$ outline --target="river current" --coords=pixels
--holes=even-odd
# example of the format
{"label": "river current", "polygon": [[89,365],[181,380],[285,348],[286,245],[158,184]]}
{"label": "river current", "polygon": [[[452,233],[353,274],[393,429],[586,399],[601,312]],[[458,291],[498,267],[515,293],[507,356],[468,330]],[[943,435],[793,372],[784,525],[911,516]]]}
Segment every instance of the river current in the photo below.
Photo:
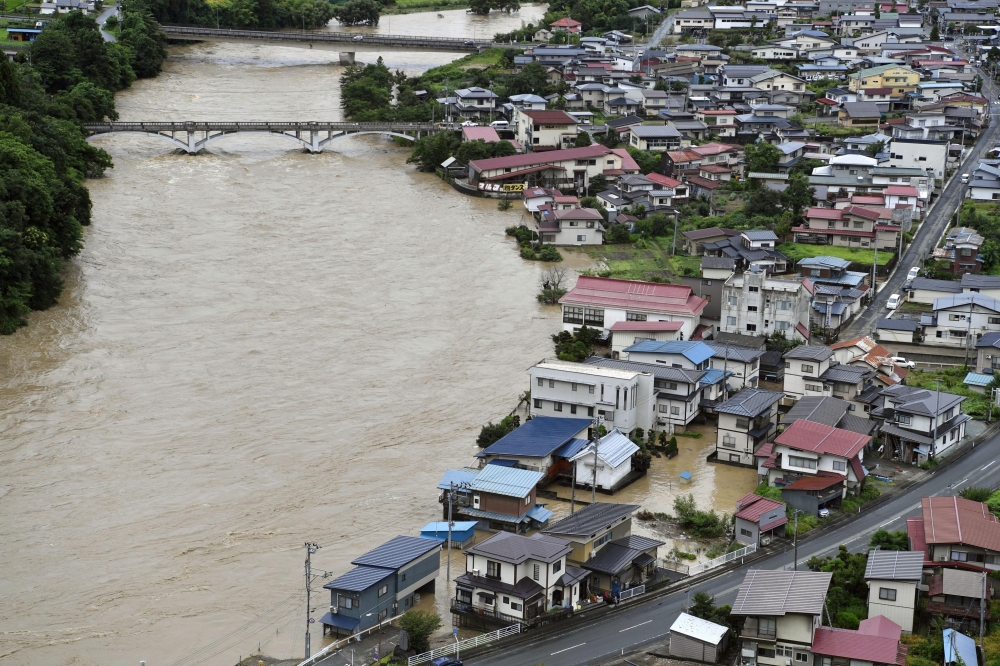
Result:
{"label": "river current", "polygon": [[[301,655],[304,614],[302,586],[303,541],[321,544],[313,566],[341,574],[352,558],[397,534],[412,534],[441,515],[435,485],[445,468],[469,465],[480,425],[507,413],[527,386],[526,368],[552,352],[549,335],[559,329],[558,311],[535,303],[540,265],[522,261],[502,232],[522,214],[497,212],[494,202],[462,196],[435,177],[403,164],[409,152],[379,138],[348,140],[320,155],[305,154],[280,137],[229,137],[197,157],[175,154],[166,142],[133,134],[98,140],[116,162],[105,178],[89,182],[95,209],[82,254],[66,268],[66,288],[57,307],[31,316],[31,325],[0,341],[0,662],[32,665],[229,664],[257,649],[282,658]],[[339,120],[338,54],[276,47],[201,44],[175,48],[160,78],[138,82],[116,98],[122,120]],[[379,32],[471,36],[506,31],[542,16],[542,7],[526,6],[515,16],[472,17],[461,11],[394,16]],[[385,63],[412,73],[450,61],[454,55],[389,52]],[[653,481],[644,480],[631,495],[645,495]],[[321,610],[329,603],[322,589],[313,606]],[[726,487],[724,503],[743,489]]]}

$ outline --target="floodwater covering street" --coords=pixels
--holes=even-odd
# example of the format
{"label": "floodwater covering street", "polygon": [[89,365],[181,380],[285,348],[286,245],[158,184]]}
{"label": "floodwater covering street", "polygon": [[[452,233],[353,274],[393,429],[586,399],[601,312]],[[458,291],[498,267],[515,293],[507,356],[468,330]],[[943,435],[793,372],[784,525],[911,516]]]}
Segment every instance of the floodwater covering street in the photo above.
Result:
{"label": "floodwater covering street", "polygon": [[[116,161],[106,178],[89,182],[95,209],[83,252],[67,269],[65,290],[57,308],[30,316],[30,325],[0,340],[0,537],[5,545],[0,556],[0,663],[37,665],[148,664],[152,666],[228,665],[256,650],[282,657],[301,656],[305,613],[302,570],[305,540],[322,545],[312,565],[340,574],[354,557],[397,534],[412,534],[441,515],[435,485],[446,468],[471,464],[480,424],[506,415],[527,386],[526,367],[551,353],[550,335],[560,328],[558,310],[535,303],[541,265],[521,260],[502,230],[518,221],[520,207],[501,214],[493,201],[470,198],[404,163],[409,151],[381,138],[346,140],[322,155],[304,154],[280,137],[229,137],[197,157],[175,154],[167,142],[135,134],[97,140]],[[142,81],[117,96],[121,120],[339,120],[337,53],[239,45],[199,44],[175,48],[160,78]],[[525,6],[518,15],[475,17],[456,11],[391,17],[392,33],[467,35],[505,31],[541,17],[542,7]],[[676,472],[655,459],[654,472],[624,496],[631,502],[659,493],[655,510],[670,510],[659,480]],[[388,53],[385,64],[414,73],[452,60],[451,54]],[[728,481],[720,511],[737,495]],[[312,600],[321,611],[329,602],[322,589]],[[313,650],[324,644],[314,624]],[[733,470],[701,470],[704,477]]]}

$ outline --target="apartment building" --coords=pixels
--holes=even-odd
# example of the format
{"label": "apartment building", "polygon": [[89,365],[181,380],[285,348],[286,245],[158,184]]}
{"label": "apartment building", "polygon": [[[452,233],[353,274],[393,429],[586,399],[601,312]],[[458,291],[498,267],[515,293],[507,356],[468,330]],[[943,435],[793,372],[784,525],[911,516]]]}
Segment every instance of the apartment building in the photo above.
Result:
{"label": "apartment building", "polygon": [[808,341],[811,295],[799,280],[771,277],[765,271],[752,269],[741,273],[735,273],[723,284],[721,331],[727,333],[736,333],[752,335],[770,335],[776,332],[781,333],[789,339]]}

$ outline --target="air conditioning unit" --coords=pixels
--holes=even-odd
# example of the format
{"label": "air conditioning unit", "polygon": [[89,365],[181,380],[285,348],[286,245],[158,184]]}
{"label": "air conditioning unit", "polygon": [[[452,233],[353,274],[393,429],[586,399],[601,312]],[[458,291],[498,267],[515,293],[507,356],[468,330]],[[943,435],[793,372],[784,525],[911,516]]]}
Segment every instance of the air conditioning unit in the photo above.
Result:
{"label": "air conditioning unit", "polygon": [[769,545],[771,541],[771,537],[769,536],[761,538],[761,546],[765,546]]}
{"label": "air conditioning unit", "polygon": [[991,359],[992,357],[992,355],[990,354],[986,354],[985,357],[987,359]]}
{"label": "air conditioning unit", "polygon": [[338,607],[336,606],[331,605],[329,608],[331,614],[336,615],[338,612]]}
{"label": "air conditioning unit", "polygon": [[480,574],[480,570],[478,569],[474,569],[473,568],[472,573],[475,576],[479,576]]}

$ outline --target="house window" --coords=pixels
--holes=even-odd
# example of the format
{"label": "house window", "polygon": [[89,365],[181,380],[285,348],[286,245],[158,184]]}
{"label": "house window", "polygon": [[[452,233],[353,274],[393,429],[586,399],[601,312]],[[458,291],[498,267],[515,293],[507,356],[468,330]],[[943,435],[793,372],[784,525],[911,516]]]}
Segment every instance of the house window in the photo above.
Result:
{"label": "house window", "polygon": [[791,308],[791,301],[779,300],[778,302],[778,306],[780,310],[790,310]]}
{"label": "house window", "polygon": [[503,599],[504,604],[509,605],[510,605],[510,598],[506,596],[504,596]]}
{"label": "house window", "polygon": [[595,388],[593,385],[589,385],[591,386],[588,386],[589,392],[590,394],[594,394]]}
{"label": "house window", "polygon": [[745,418],[736,418],[736,429],[746,430],[749,426],[749,420]]}
{"label": "house window", "polygon": [[775,658],[775,650],[770,648],[758,647],[757,654],[759,657],[770,658],[772,659]]}
{"label": "house window", "polygon": [[802,364],[801,367],[801,372],[805,373],[810,374],[814,372],[814,366],[809,364]]}
{"label": "house window", "polygon": [[388,587],[387,585],[384,585],[378,589],[378,597],[382,597],[383,596],[387,593]]}
{"label": "house window", "polygon": [[659,404],[659,412],[665,414],[669,412],[670,408],[670,406],[665,404],[661,404],[660,406]]}
{"label": "house window", "polygon": [[896,601],[896,597],[897,591],[891,588],[883,588],[879,587],[879,599],[884,600],[892,601]]}
{"label": "house window", "polygon": [[950,556],[952,561],[968,561],[968,553],[960,551],[951,551]]}
{"label": "house window", "polygon": [[584,235],[577,235],[576,240],[579,242],[585,242],[588,236]]}
{"label": "house window", "polygon": [[911,416],[904,414],[896,414],[896,422],[902,424],[907,425],[911,425]]}
{"label": "house window", "polygon": [[541,409],[542,407],[542,400],[538,399],[534,399],[533,402],[535,410],[536,409]]}
{"label": "house window", "polygon": [[502,564],[499,562],[487,560],[487,572],[486,576],[489,578],[500,579],[502,570]]}
{"label": "house window", "polygon": [[729,435],[724,435],[723,440],[723,447],[728,448],[735,448],[736,443],[735,438]]}
{"label": "house window", "polygon": [[556,573],[562,570],[562,561],[560,560],[553,563],[552,570],[553,573]]}
{"label": "house window", "polygon": [[603,326],[604,322],[604,310],[602,309],[584,308],[584,324],[592,324],[600,326]]}
{"label": "house window", "polygon": [[748,306],[747,308],[748,312],[756,312],[758,311],[758,307],[756,306]]}
{"label": "house window", "polygon": [[386,619],[388,615],[389,609],[384,609],[378,613],[378,621],[380,622]]}
{"label": "house window", "polygon": [[795,658],[796,662],[802,662],[804,663],[808,661],[808,654],[801,652],[795,652]]}
{"label": "house window", "polygon": [[519,603],[510,603],[510,607],[512,610],[519,611],[522,609],[522,605]]}
{"label": "house window", "polygon": [[539,387],[542,387],[544,384],[544,379],[540,377],[537,379],[537,383]]}
{"label": "house window", "polygon": [[727,301],[728,305],[733,306],[737,306],[738,304],[738,298],[733,296],[729,296]]}
{"label": "house window", "polygon": [[572,414],[576,414],[577,412],[577,405],[573,404],[571,404],[570,407],[570,413]]}
{"label": "house window", "polygon": [[832,461],[832,469],[835,471],[846,471],[846,465],[847,465],[846,461],[838,461],[834,460],[836,461]]}
{"label": "house window", "polygon": [[563,410],[563,406],[561,402],[555,402],[554,401],[553,406],[554,411],[558,412],[562,412]]}
{"label": "house window", "polygon": [[817,465],[817,460],[798,456],[790,456],[788,458],[788,463],[789,465],[806,469],[816,469]]}
{"label": "house window", "polygon": [[748,286],[748,291],[752,293],[756,293],[759,292],[759,287],[754,286],[750,286],[749,288]]}
{"label": "house window", "polygon": [[554,388],[554,380],[549,378],[548,383],[549,388]]}
{"label": "house window", "polygon": [[736,326],[737,324],[737,318],[732,316],[727,316],[727,326]]}
{"label": "house window", "polygon": [[647,315],[643,313],[639,313],[627,312],[626,315],[626,321],[647,321]]}
{"label": "house window", "polygon": [[672,406],[671,408],[671,412],[670,412],[672,416],[679,416],[680,414],[680,408],[676,406]]}
{"label": "house window", "polygon": [[805,384],[805,390],[809,391],[818,392],[823,392],[824,390],[823,385]]}
{"label": "house window", "polygon": [[756,324],[747,324],[746,326],[746,330],[750,332],[756,332],[757,328]]}
{"label": "house window", "polygon": [[594,416],[594,408],[592,407],[588,407],[587,409],[589,418]]}
{"label": "house window", "polygon": [[741,527],[740,531],[741,535],[747,537],[752,537],[752,533],[751,531]]}
{"label": "house window", "polygon": [[779,321],[775,323],[775,329],[779,331],[783,331],[788,330],[790,326],[789,322],[785,321]]}
{"label": "house window", "polygon": [[565,323],[584,324],[584,309],[581,307],[572,307],[566,306],[563,311],[563,322]]}
{"label": "house window", "polygon": [[340,596],[340,607],[347,609],[352,609],[354,606],[353,599],[349,597]]}
{"label": "house window", "polygon": [[540,565],[538,564],[534,564],[533,567],[533,571],[532,576],[533,580],[538,581],[540,578]]}

